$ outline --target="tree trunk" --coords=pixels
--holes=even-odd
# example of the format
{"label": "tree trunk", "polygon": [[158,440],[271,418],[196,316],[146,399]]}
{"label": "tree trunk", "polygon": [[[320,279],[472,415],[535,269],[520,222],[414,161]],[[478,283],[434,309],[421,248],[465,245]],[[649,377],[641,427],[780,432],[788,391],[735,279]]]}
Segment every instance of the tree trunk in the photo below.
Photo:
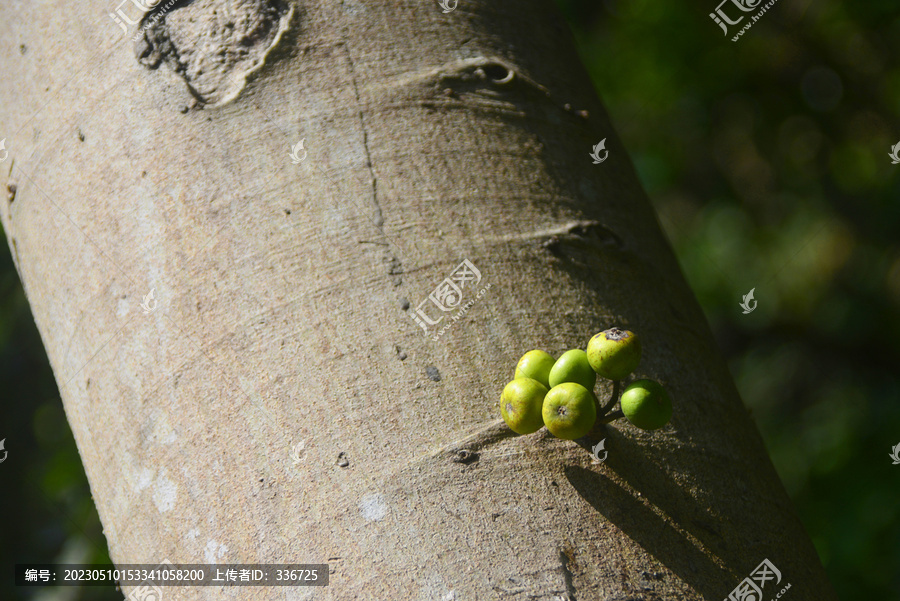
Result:
{"label": "tree trunk", "polygon": [[[118,563],[314,563],[330,563],[330,585],[323,589],[227,588],[168,588],[165,599],[274,598],[359,599],[723,599],[766,558],[782,572],[781,582],[763,587],[768,599],[790,582],[790,601],[835,599],[819,560],[781,484],[622,147],[577,58],[567,29],[549,1],[463,0],[448,13],[435,2],[196,0],[149,11],[137,26],[108,18],[115,5],[53,1],[0,6],[7,28],[0,71],[0,122],[10,156],[2,168],[10,191],[0,214],[82,456],[114,561]],[[498,397],[522,352],[539,347],[557,355],[615,324],[640,334],[644,351],[638,375],[663,381],[674,399],[672,425],[649,434],[618,420],[604,430],[608,460],[596,464],[589,449],[545,433],[514,437],[499,419]],[[428,297],[466,259],[474,269],[457,308],[444,313]],[[594,165],[588,152],[605,137],[608,160]],[[135,22],[133,4],[118,5]]]}

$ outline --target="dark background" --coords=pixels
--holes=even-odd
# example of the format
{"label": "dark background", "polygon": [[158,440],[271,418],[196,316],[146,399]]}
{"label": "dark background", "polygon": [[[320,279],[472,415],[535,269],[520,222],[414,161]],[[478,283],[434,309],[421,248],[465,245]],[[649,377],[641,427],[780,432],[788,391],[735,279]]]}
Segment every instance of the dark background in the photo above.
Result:
{"label": "dark background", "polygon": [[[700,0],[690,5],[647,0],[557,0],[571,24],[583,59],[626,148],[608,147],[631,156],[706,315],[779,473],[842,600],[900,600],[900,465],[893,465],[888,453],[900,440],[900,167],[887,154],[900,139],[900,9],[895,1],[780,0],[735,43],[708,17],[720,0]],[[0,467],[0,567],[22,562],[109,562],[106,545],[59,395],[6,244],[0,245],[0,438],[6,438],[7,459]],[[112,588],[61,588],[44,590],[44,600],[122,599]],[[0,574],[0,599],[25,599],[33,590],[11,588],[12,573]],[[738,302],[753,288],[758,308],[744,315]]]}

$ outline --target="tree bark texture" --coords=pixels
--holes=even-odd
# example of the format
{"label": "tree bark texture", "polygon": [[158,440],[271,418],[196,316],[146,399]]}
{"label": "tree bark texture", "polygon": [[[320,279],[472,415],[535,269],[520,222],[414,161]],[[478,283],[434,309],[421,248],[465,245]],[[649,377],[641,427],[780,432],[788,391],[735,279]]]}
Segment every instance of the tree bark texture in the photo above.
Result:
{"label": "tree bark texture", "polygon": [[[126,33],[109,15],[115,3],[45,1],[0,5],[0,126],[10,155],[1,167],[8,193],[0,214],[84,462],[114,562],[241,563],[328,562],[332,571],[328,588],[166,588],[166,599],[573,599],[723,599],[766,557],[779,569],[790,601],[835,599],[816,554],[785,493],[622,146],[574,51],[569,32],[550,1],[463,0],[449,13],[431,1],[196,0],[149,12]],[[521,353],[539,347],[557,355],[613,324],[628,327],[643,337],[643,359],[637,375],[663,381],[674,399],[672,424],[651,434],[619,421],[605,428],[607,461],[596,464],[589,449],[545,433],[514,437],[499,419],[498,398]],[[424,331],[411,315],[464,259],[477,268],[482,281],[463,290],[464,316],[422,305],[439,324]],[[605,137],[609,160],[593,165],[588,152]]]}

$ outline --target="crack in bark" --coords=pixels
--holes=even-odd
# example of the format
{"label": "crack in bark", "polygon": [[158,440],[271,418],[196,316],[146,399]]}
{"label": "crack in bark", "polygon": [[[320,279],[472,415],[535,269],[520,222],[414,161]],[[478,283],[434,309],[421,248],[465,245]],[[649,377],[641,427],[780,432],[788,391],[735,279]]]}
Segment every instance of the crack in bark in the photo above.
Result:
{"label": "crack in bark", "polygon": [[[350,77],[358,108],[358,115],[363,138],[363,145],[365,153],[367,167],[371,178],[372,200],[374,207],[374,217],[373,224],[381,236],[388,240],[384,227],[384,215],[378,197],[378,179],[375,172],[368,140],[368,129],[365,122],[365,116],[357,79],[355,65],[349,48],[344,45],[348,62],[350,67]],[[395,286],[400,286],[402,282],[402,261],[387,247],[385,251],[384,261],[388,264],[388,274]]]}

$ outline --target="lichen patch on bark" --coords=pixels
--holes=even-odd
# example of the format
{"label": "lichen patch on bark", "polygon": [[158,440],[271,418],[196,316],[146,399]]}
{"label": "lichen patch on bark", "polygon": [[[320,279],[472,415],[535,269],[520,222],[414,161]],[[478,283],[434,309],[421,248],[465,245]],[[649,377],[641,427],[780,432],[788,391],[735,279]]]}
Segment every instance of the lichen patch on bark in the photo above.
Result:
{"label": "lichen patch on bark", "polygon": [[140,63],[150,69],[155,69],[164,63],[184,80],[190,93],[202,104],[214,107],[226,104],[238,96],[245,86],[249,76],[264,65],[267,57],[278,44],[289,27],[293,16],[293,7],[280,0],[183,0],[170,7],[162,2],[142,19],[143,36],[136,42],[135,53]]}

